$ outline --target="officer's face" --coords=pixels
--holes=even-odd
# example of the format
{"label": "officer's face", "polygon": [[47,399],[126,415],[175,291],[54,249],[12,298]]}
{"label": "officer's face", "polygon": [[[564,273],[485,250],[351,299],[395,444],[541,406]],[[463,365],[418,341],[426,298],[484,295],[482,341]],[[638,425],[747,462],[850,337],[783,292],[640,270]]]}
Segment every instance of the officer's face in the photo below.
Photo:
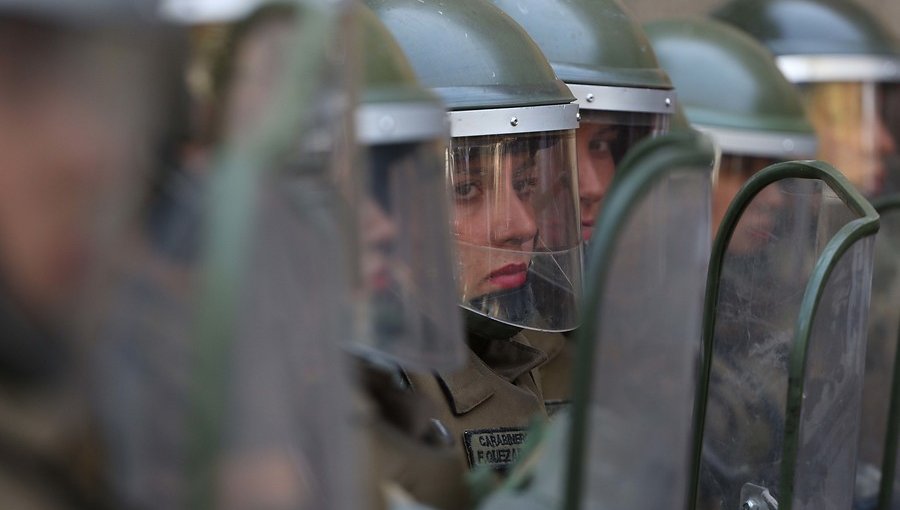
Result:
{"label": "officer's face", "polygon": [[[734,254],[749,254],[759,249],[773,238],[778,209],[784,201],[777,186],[769,186],[762,190],[744,212],[729,245],[729,251]],[[712,226],[714,236],[730,204],[746,181],[761,170],[777,161],[769,158],[723,155],[720,166],[719,175],[713,194]]]}
{"label": "officer's face", "polygon": [[520,287],[525,284],[537,233],[535,217],[534,192],[538,178],[534,152],[524,146],[499,154],[472,154],[461,164],[451,170],[451,190],[454,218],[454,229],[461,269],[460,278],[464,296],[468,299],[496,292]]}
{"label": "officer's face", "polygon": [[823,83],[806,87],[804,91],[807,96],[810,118],[816,128],[820,143],[819,158],[828,162],[845,173],[853,184],[866,196],[876,196],[883,191],[887,177],[887,159],[898,152],[898,147],[883,118],[887,91],[881,85],[874,83]]}
{"label": "officer's face", "polygon": [[126,61],[120,68],[108,68],[107,53],[115,54],[115,49],[99,47],[75,37],[64,38],[43,27],[6,27],[0,46],[0,215],[0,268],[4,279],[16,297],[32,312],[43,314],[59,307],[78,290],[99,253],[96,248],[104,224],[119,222],[126,213],[113,200],[122,197],[126,182],[138,172],[135,156],[145,150],[147,140],[138,138],[135,128],[143,114],[128,100],[136,90]]}
{"label": "officer's face", "polygon": [[616,166],[611,149],[612,144],[616,142],[619,134],[616,126],[610,123],[582,121],[576,132],[576,139],[578,170],[579,196],[583,241],[589,240],[593,232],[593,227],[604,197],[614,176]]}
{"label": "officer's face", "polygon": [[283,69],[281,65],[285,60],[284,55],[292,32],[293,22],[290,18],[267,18],[251,28],[243,36],[235,49],[234,62],[226,95],[225,116],[224,124],[227,140],[233,141],[258,127],[266,114],[270,114],[271,97],[275,92]]}
{"label": "officer's face", "polygon": [[361,214],[362,242],[362,272],[367,286],[375,292],[387,291],[394,283],[394,277],[393,272],[397,270],[397,264],[392,264],[394,246],[397,235],[397,227],[386,211],[373,198],[365,197],[363,201]]}

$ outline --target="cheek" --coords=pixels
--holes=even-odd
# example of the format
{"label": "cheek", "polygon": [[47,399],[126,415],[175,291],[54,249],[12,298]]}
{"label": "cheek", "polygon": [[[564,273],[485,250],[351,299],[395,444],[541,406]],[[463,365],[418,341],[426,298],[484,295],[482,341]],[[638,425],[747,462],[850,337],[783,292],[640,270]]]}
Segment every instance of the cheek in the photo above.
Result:
{"label": "cheek", "polygon": [[111,129],[104,129],[96,117],[80,114],[79,106],[69,107],[54,101],[48,101],[47,107],[32,109],[28,118],[18,123],[14,131],[6,121],[0,128],[0,185],[0,243],[2,247],[3,269],[25,299],[40,306],[49,304],[77,287],[90,261],[92,245],[97,241],[102,211],[118,186],[115,176],[124,174],[120,168],[124,161],[117,154],[124,154],[126,148],[115,145]]}
{"label": "cheek", "polygon": [[489,245],[490,237],[490,231],[488,219],[488,211],[481,205],[455,205],[453,212],[453,226],[455,239],[461,242],[476,245],[484,246]]}

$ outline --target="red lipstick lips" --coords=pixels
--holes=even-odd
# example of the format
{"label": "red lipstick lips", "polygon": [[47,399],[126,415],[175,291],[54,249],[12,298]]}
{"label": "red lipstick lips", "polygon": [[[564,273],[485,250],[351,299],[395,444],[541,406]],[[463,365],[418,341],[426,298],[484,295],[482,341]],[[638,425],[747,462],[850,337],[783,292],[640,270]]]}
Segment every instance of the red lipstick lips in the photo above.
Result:
{"label": "red lipstick lips", "polygon": [[589,241],[592,235],[595,222],[593,221],[582,221],[581,226],[582,224],[582,241]]}
{"label": "red lipstick lips", "polygon": [[516,263],[514,264],[509,264],[489,274],[487,279],[496,286],[502,289],[512,289],[520,287],[525,284],[527,277],[527,273],[528,265],[524,263]]}

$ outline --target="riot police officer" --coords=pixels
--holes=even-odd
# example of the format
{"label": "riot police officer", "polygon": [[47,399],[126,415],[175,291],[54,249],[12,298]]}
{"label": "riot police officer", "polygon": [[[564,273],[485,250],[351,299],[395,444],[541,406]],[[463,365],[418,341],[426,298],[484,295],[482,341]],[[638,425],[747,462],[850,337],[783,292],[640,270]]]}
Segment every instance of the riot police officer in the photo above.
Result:
{"label": "riot police officer", "polygon": [[0,203],[0,384],[2,388],[0,430],[0,506],[8,508],[114,508],[107,484],[108,477],[93,408],[87,405],[87,378],[83,360],[90,344],[87,340],[103,314],[102,285],[110,274],[109,256],[129,233],[147,192],[145,184],[158,168],[159,128],[171,105],[160,101],[165,77],[160,60],[163,39],[152,23],[152,4],[140,2],[61,2],[51,1],[4,2],[0,8],[0,93],[2,97]]}
{"label": "riot police officer", "polygon": [[459,462],[466,467],[488,466],[501,469],[514,462],[526,438],[526,430],[533,416],[546,416],[537,368],[548,359],[546,354],[525,342],[521,330],[568,331],[577,326],[576,304],[581,286],[581,248],[574,155],[574,132],[577,112],[572,97],[525,31],[493,5],[477,0],[443,3],[420,2],[413,0],[373,0],[367,3],[396,37],[421,82],[439,95],[448,106],[452,137],[446,160],[446,177],[452,199],[452,231],[455,237],[460,300],[466,316],[470,359],[464,370],[412,378],[412,387],[439,404],[441,418],[457,443]]}
{"label": "riot police officer", "polygon": [[[784,74],[801,91],[822,144],[819,153],[821,158],[833,162],[868,197],[890,200],[900,192],[900,146],[900,120],[897,116],[900,86],[900,41],[884,22],[857,2],[812,1],[729,2],[713,12],[713,16],[746,32],[771,50]],[[857,507],[866,508],[877,500],[881,463],[883,458],[890,384],[897,339],[897,297],[900,293],[896,254],[892,246],[897,238],[891,223],[885,220],[876,245],[876,264],[869,326],[858,476]]]}
{"label": "riot police officer", "polygon": [[[713,229],[717,228],[737,191],[750,176],[776,161],[814,157],[818,146],[816,136],[807,118],[800,97],[776,67],[771,55],[762,47],[742,34],[719,23],[687,19],[647,24],[647,30],[661,63],[675,83],[686,117],[693,127],[709,134],[720,148],[722,155],[713,198]],[[754,241],[747,239],[744,243],[750,251]],[[735,97],[746,98],[739,101]]]}
{"label": "riot police officer", "polygon": [[[839,435],[856,427],[860,382],[860,324],[865,318],[872,239],[857,243],[836,268],[827,287],[810,279],[814,269],[828,262],[828,250],[821,248],[861,210],[867,224],[865,236],[871,236],[877,221],[871,208],[832,168],[810,162],[773,165],[761,174],[762,167],[783,160],[815,154],[816,140],[799,95],[781,74],[769,52],[750,37],[722,23],[692,18],[650,23],[648,32],[660,59],[679,90],[689,120],[720,143],[722,158],[713,211],[720,225],[711,263],[707,314],[714,327],[707,330],[708,396],[705,406],[697,504],[704,508],[723,508],[775,498],[814,508],[825,500],[846,500],[848,464],[852,465],[853,450]],[[801,298],[821,293],[825,302],[850,304],[821,306],[815,314],[803,314]],[[828,413],[830,426],[817,428],[804,422],[805,431],[794,434],[799,420],[811,420],[814,413]],[[845,333],[825,325],[847,323]],[[805,337],[800,324],[816,323]],[[797,341],[809,342],[804,350],[797,349]],[[801,376],[789,368],[804,366]],[[805,386],[801,399],[797,384]]]}
{"label": "riot police officer", "polygon": [[821,141],[819,158],[834,163],[867,196],[871,197],[897,190],[896,165],[898,146],[897,120],[889,112],[895,112],[900,78],[900,41],[884,24],[856,2],[832,2],[817,0],[755,0],[747,2],[729,2],[711,14],[716,18],[740,29],[756,39],[773,53],[782,72],[802,92],[810,117]]}
{"label": "riot police officer", "polygon": [[[582,236],[585,242],[589,241],[603,200],[619,164],[628,149],[644,138],[666,132],[675,108],[675,95],[671,82],[657,62],[647,37],[622,4],[616,0],[588,1],[554,1],[537,0],[523,1],[493,0],[495,4],[524,27],[546,55],[558,77],[565,82],[577,99],[580,118],[576,139]],[[571,398],[573,343],[560,335],[526,332],[529,341],[547,352],[551,359],[541,370],[545,401],[551,413],[568,406]]]}

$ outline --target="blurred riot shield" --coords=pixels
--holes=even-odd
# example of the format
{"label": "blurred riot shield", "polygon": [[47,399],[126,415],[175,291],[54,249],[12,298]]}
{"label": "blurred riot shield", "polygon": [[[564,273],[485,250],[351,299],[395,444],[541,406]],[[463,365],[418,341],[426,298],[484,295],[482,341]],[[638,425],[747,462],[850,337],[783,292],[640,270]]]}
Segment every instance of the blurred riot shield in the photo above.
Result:
{"label": "blurred riot shield", "polygon": [[487,507],[521,504],[529,508],[660,508],[679,497],[682,502],[687,489],[691,422],[702,321],[703,292],[710,244],[710,189],[716,153],[704,136],[680,132],[640,143],[625,159],[600,212],[589,251],[585,323],[578,330],[579,353],[575,376],[575,404],[571,414],[554,421],[540,446],[532,483],[526,493],[497,495]]}
{"label": "blurred riot shield", "polygon": [[171,94],[171,35],[143,17],[149,3],[99,1],[87,2],[3,2],[0,6],[0,181],[0,442],[0,508],[108,508],[117,506],[108,491],[109,466],[105,457],[96,408],[90,400],[89,381],[94,372],[85,362],[94,348],[97,332],[108,312],[106,296],[117,273],[115,264],[120,243],[132,235],[161,162],[174,109]]}
{"label": "blurred riot shield", "polygon": [[872,202],[880,216],[881,226],[875,244],[875,261],[869,319],[862,415],[860,427],[859,456],[857,468],[857,482],[854,503],[855,509],[876,508],[885,509],[900,508],[900,500],[896,497],[898,484],[896,461],[900,404],[900,378],[897,369],[897,345],[900,338],[900,196],[895,195]]}
{"label": "blurred riot shield", "polygon": [[195,189],[158,202],[155,220],[122,256],[126,283],[115,290],[115,310],[102,334],[98,350],[98,390],[116,476],[114,486],[123,506],[134,508],[357,508],[354,468],[361,461],[349,431],[351,406],[341,348],[352,334],[350,226],[350,201],[335,185],[335,173],[351,159],[352,94],[344,74],[352,64],[348,38],[354,32],[344,4],[296,1],[258,2],[236,21],[211,28],[219,46],[214,59],[215,144],[208,147],[210,166],[198,169],[185,163],[168,177],[169,183],[200,175]]}
{"label": "blurred riot shield", "polygon": [[699,410],[698,441],[693,475],[698,477],[695,502],[698,508],[792,508],[849,508],[852,491],[865,350],[864,339],[872,272],[872,245],[879,224],[873,208],[832,168],[819,162],[793,162],[774,165],[750,179],[732,203],[717,236],[710,263]]}

